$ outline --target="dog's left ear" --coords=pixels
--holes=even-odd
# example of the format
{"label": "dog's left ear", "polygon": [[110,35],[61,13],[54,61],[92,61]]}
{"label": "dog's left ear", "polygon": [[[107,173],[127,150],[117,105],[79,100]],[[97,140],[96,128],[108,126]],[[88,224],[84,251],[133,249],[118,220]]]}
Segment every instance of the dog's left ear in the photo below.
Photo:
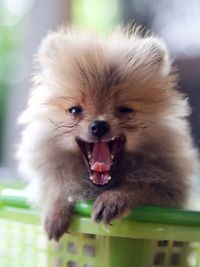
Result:
{"label": "dog's left ear", "polygon": [[140,44],[138,47],[139,51],[138,56],[139,54],[141,63],[145,64],[146,68],[148,68],[149,71],[153,73],[155,72],[158,74],[159,72],[161,76],[166,76],[170,73],[171,69],[172,61],[169,56],[169,54],[166,46],[162,40],[156,37],[152,36],[139,40]]}

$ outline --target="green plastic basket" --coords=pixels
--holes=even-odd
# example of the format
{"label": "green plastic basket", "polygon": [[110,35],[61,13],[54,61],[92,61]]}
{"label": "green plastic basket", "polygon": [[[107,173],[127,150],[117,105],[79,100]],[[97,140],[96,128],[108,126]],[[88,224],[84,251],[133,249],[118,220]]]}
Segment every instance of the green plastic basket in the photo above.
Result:
{"label": "green plastic basket", "polygon": [[26,202],[26,198],[22,191],[5,189],[1,191],[0,202],[0,267],[164,267],[169,266],[178,267],[200,267],[200,212],[178,210],[155,207],[139,207],[127,218],[123,220],[114,222],[113,225],[107,228],[100,224],[93,223],[90,218],[92,203],[79,203],[76,208],[76,213],[70,227],[70,233],[63,236],[59,243],[47,240],[46,236],[41,227],[39,214],[30,208]]}

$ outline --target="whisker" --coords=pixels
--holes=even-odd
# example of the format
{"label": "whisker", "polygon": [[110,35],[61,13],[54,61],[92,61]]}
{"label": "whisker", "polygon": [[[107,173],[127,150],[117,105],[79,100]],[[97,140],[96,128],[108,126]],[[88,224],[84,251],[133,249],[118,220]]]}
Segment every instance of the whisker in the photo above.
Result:
{"label": "whisker", "polygon": [[55,133],[55,137],[60,137],[66,134],[71,134],[71,131],[62,131],[64,132],[60,132],[56,134]]}
{"label": "whisker", "polygon": [[151,126],[152,126],[153,123],[143,122],[133,124],[129,124],[125,122],[121,122],[120,124],[119,122],[119,127],[121,127],[121,128],[133,131],[139,130],[143,130],[149,128]]}
{"label": "whisker", "polygon": [[75,123],[68,124],[67,125],[65,121],[61,122],[57,122],[53,120],[50,118],[49,117],[49,121],[55,126],[54,130],[57,130],[63,128],[72,128],[76,126],[79,122],[80,121],[73,122]]}
{"label": "whisker", "polygon": [[59,125],[61,126],[57,126],[57,127],[53,129],[56,131],[57,131],[63,128],[66,129],[64,128],[69,128],[65,125]]}
{"label": "whisker", "polygon": [[54,121],[53,119],[48,117],[49,121],[53,124],[57,125],[58,124],[67,123],[65,121],[61,121],[57,122],[59,121]]}

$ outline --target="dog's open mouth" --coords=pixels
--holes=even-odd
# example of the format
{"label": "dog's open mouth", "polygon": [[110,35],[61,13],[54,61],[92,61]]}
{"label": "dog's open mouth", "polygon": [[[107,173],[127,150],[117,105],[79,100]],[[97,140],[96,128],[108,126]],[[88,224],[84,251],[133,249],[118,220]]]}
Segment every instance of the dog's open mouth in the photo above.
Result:
{"label": "dog's open mouth", "polygon": [[76,139],[82,153],[84,159],[88,168],[91,181],[96,185],[103,186],[109,183],[112,178],[111,175],[113,168],[115,168],[118,159],[121,151],[123,147],[125,140],[124,136],[121,136],[113,138],[110,141],[106,142],[99,140],[98,142],[92,143],[86,142],[79,138]]}

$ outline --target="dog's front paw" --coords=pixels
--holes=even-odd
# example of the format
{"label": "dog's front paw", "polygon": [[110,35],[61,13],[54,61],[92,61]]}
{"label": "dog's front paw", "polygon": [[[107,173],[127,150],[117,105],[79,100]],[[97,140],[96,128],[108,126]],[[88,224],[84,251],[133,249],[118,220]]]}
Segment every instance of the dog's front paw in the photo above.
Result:
{"label": "dog's front paw", "polygon": [[94,204],[92,215],[92,219],[96,222],[101,222],[102,220],[105,225],[109,225],[110,224],[112,220],[121,218],[126,216],[130,213],[131,209],[131,207],[130,203],[124,195],[119,192],[111,192],[107,191],[107,192],[102,193],[96,200]]}
{"label": "dog's front paw", "polygon": [[49,239],[53,239],[57,241],[58,241],[63,234],[67,232],[72,216],[72,210],[57,210],[52,212],[50,212],[46,215],[44,223],[45,229],[49,238]]}

